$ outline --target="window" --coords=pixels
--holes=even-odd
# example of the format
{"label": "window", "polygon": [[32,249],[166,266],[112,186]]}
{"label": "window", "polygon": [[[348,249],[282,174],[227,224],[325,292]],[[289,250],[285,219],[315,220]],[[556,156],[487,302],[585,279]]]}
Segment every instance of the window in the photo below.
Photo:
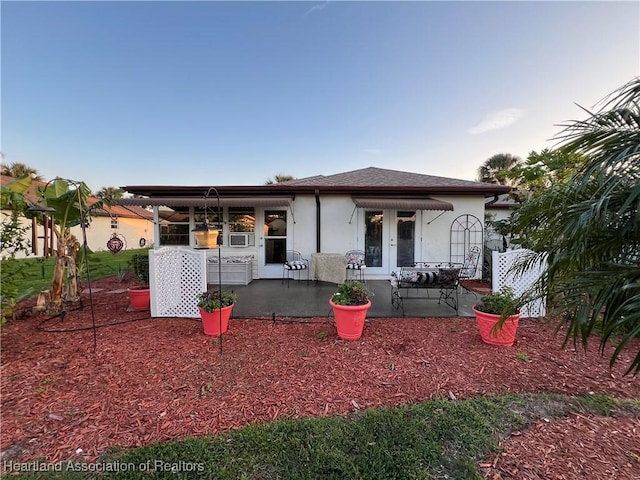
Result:
{"label": "window", "polygon": [[255,232],[255,213],[253,207],[229,207],[228,212],[228,225],[230,233],[241,232]]}
{"label": "window", "polygon": [[118,218],[116,217],[112,217],[111,220],[111,229],[117,229],[118,227]]}
{"label": "window", "polygon": [[189,246],[190,230],[189,215],[188,210],[178,211],[163,210],[161,213],[160,235],[159,244],[161,246]]}

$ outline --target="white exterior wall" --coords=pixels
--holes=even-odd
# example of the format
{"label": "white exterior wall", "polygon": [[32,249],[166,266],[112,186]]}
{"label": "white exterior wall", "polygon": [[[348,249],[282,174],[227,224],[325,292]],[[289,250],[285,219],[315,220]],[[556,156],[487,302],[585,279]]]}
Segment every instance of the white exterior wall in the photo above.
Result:
{"label": "white exterior wall", "polygon": [[[416,218],[416,245],[415,261],[434,262],[450,261],[450,234],[453,221],[461,215],[474,215],[484,226],[484,197],[480,195],[476,196],[461,196],[433,196],[432,198],[450,202],[454,205],[454,211],[419,211]],[[356,249],[363,250],[365,238],[364,209],[356,207],[350,195],[319,195],[321,221],[320,252],[344,255],[347,251]],[[311,259],[311,255],[317,251],[316,199],[314,194],[297,194],[288,213],[287,250],[298,250],[304,258]],[[272,208],[256,208],[256,237],[254,246],[236,248],[225,246],[221,247],[220,256],[254,255],[253,279],[261,278],[259,264],[263,242],[260,224],[264,211]],[[375,275],[370,271],[366,278],[387,278],[390,271]],[[393,218],[387,220],[387,216],[394,212],[384,210],[385,222],[392,223]],[[391,238],[385,238],[383,245],[391,244]],[[278,276],[280,272],[271,271]]]}
{"label": "white exterior wall", "polygon": [[[119,229],[111,229],[111,221],[110,217],[92,217],[89,227],[85,229],[87,238],[87,244],[92,251],[102,251],[107,250],[107,242],[111,237],[112,233],[117,232],[121,238],[126,239],[126,249],[135,249],[139,248],[139,238],[145,238],[146,246],[152,245],[153,239],[153,222],[142,218],[136,218],[138,219],[118,217]],[[30,244],[32,236],[32,220],[23,217],[19,219],[21,225],[27,227],[25,235]],[[83,242],[83,235],[81,226],[76,226],[70,229],[72,233],[82,245]],[[44,249],[44,242],[41,237],[38,241],[38,253],[37,257],[41,257]],[[36,257],[34,254],[27,255],[20,253],[15,258]],[[38,230],[38,235],[42,236],[44,232],[43,228],[40,224]],[[11,214],[8,212],[2,211],[2,219]],[[54,239],[54,249],[57,243]],[[5,256],[3,252],[2,257]]]}
{"label": "white exterior wall", "polygon": [[[459,216],[468,214],[477,217],[484,229],[484,196],[431,196],[435,199],[451,202],[454,206],[454,211],[422,211],[418,217],[419,221],[416,225],[416,235],[419,246],[416,250],[416,261],[435,262],[450,261],[450,232],[453,221]],[[352,249],[364,249],[364,209],[356,208],[350,195],[324,195],[320,194],[321,222],[321,236],[320,249],[322,253],[336,253],[343,254]],[[295,222],[288,249],[299,250],[305,258],[309,258],[316,250],[316,203],[314,195],[297,195],[294,204]]]}

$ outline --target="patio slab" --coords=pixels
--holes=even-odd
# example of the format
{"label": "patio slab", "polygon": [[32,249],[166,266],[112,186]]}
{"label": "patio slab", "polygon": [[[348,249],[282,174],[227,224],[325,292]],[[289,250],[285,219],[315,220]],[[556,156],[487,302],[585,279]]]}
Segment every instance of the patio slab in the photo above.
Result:
{"label": "patio slab", "polygon": [[[255,280],[247,285],[223,285],[223,290],[234,292],[239,296],[233,312],[235,318],[273,317],[298,317],[305,318],[334,316],[328,302],[332,294],[336,292],[337,286],[332,283],[308,281],[291,281],[288,288],[286,282],[274,280]],[[459,303],[458,314],[448,305],[438,302],[439,294],[438,290],[416,290],[410,292],[410,298],[404,299],[404,314],[408,317],[474,317],[471,307],[479,300],[475,295],[462,289],[459,295]],[[402,309],[396,309],[391,302],[391,289],[390,282],[386,280],[368,280],[366,285],[373,292],[372,305],[367,316],[373,318],[403,317]]]}

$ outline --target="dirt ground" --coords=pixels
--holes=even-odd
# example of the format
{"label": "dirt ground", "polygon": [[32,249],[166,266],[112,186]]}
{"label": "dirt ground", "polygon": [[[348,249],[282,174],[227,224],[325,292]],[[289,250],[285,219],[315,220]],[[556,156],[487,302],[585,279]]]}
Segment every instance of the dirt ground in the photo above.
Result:
{"label": "dirt ground", "polygon": [[[339,340],[329,318],[260,320],[233,318],[220,346],[218,338],[205,336],[198,319],[151,319],[148,312],[129,311],[125,285],[113,278],[94,282],[93,309],[86,296],[84,309],[68,312],[63,321],[34,314],[8,324],[1,332],[2,433],[0,446],[3,459],[60,461],[75,458],[94,459],[111,447],[137,447],[148,443],[216,433],[251,423],[267,422],[279,418],[344,415],[356,409],[412,403],[440,397],[458,399],[511,392],[579,394],[600,393],[619,398],[640,398],[640,378],[622,375],[631,360],[631,354],[623,354],[620,363],[609,370],[609,349],[602,357],[595,343],[586,352],[580,347],[561,348],[562,338],[553,335],[556,326],[522,319],[515,347],[492,347],[481,342],[474,319],[440,319],[393,318],[368,320],[362,338],[354,342]],[[575,413],[564,419],[544,419],[503,441],[500,455],[479,463],[487,479],[640,479],[640,419],[635,417],[593,417]],[[21,306],[27,313],[32,303]]]}

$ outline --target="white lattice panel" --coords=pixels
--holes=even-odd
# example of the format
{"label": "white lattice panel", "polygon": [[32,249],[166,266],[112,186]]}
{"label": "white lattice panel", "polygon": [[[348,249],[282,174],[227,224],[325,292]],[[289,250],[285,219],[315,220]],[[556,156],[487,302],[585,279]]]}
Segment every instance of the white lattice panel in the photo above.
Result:
{"label": "white lattice panel", "polygon": [[[531,287],[540,277],[546,267],[545,265],[539,265],[526,271],[519,271],[515,272],[510,269],[521,260],[534,253],[532,251],[524,249],[518,249],[501,253],[497,251],[492,251],[492,291],[499,291],[502,287],[507,286],[512,287],[516,295],[521,295]],[[546,312],[546,305],[544,299],[539,299],[525,305],[521,310],[521,317],[523,318],[544,316]]]}
{"label": "white lattice panel", "polygon": [[206,250],[195,250],[185,247],[164,247],[157,250],[150,250],[150,283],[151,317],[181,317],[196,318],[200,316],[197,306],[197,295],[207,290],[206,277]]}

